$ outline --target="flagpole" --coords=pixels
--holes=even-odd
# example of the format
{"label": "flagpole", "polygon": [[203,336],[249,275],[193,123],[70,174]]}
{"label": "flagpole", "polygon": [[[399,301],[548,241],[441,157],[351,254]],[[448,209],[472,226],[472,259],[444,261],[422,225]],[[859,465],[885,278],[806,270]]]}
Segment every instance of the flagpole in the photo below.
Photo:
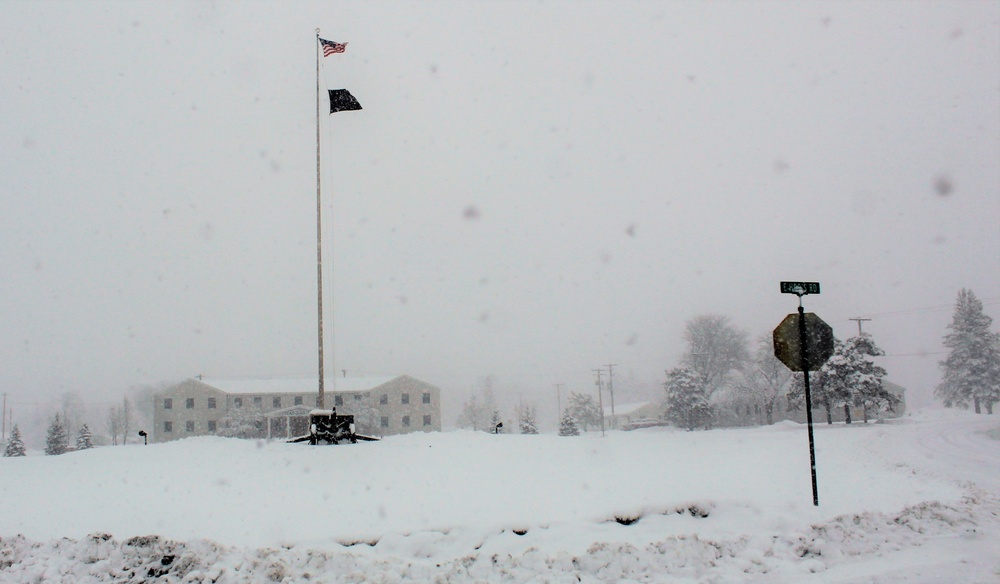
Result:
{"label": "flagpole", "polygon": [[316,180],[317,188],[316,192],[317,200],[317,294],[318,332],[318,393],[317,408],[325,409],[324,364],[323,309],[322,276],[322,230],[321,207],[321,182],[320,125],[319,56],[320,45],[319,38],[320,29],[316,27],[316,43],[314,47],[316,54]]}

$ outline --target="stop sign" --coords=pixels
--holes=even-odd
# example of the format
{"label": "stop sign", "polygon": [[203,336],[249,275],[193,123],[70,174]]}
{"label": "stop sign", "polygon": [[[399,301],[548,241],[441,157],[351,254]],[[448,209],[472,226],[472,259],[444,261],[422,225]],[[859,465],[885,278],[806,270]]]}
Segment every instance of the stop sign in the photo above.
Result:
{"label": "stop sign", "polygon": [[[801,333],[799,326],[800,314],[793,314],[788,315],[773,331],[774,355],[792,371],[803,371]],[[834,349],[834,339],[832,328],[814,313],[804,313],[806,346],[810,371],[819,370],[832,354]]]}

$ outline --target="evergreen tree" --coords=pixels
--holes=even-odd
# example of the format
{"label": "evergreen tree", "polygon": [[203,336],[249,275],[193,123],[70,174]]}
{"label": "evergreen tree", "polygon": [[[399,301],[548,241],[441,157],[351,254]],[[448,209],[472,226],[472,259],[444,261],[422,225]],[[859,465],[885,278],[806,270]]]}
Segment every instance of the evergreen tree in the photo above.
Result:
{"label": "evergreen tree", "polygon": [[851,424],[851,415],[850,408],[854,401],[855,395],[852,383],[852,374],[855,364],[852,357],[848,352],[847,345],[840,340],[836,340],[833,354],[822,367],[820,371],[823,378],[823,385],[825,394],[824,398],[833,405],[844,408],[846,423]]}
{"label": "evergreen tree", "polygon": [[[827,389],[826,379],[822,372],[810,372],[810,399],[814,410],[821,405],[824,407],[828,424],[833,424],[832,407],[832,401]],[[804,387],[804,375],[800,372],[794,372],[786,398],[788,411],[803,409],[805,404]]]}
{"label": "evergreen tree", "polygon": [[519,430],[521,434],[538,434],[537,425],[535,419],[535,408],[525,405],[518,408],[518,414]]}
{"label": "evergreen tree", "polygon": [[891,409],[899,403],[899,398],[886,389],[883,380],[887,373],[885,369],[875,363],[872,357],[881,356],[885,354],[883,350],[876,345],[872,336],[866,333],[862,333],[845,341],[845,351],[850,357],[853,367],[851,374],[850,384],[854,393],[854,404],[863,409],[865,423],[868,422],[869,411],[883,412]]}
{"label": "evergreen tree", "polygon": [[990,330],[992,319],[984,313],[982,303],[971,290],[961,289],[958,295],[952,322],[947,327],[952,330],[944,338],[944,344],[950,351],[947,358],[940,363],[943,370],[943,379],[935,391],[946,407],[957,407],[968,408],[971,401],[976,413],[981,413],[981,407],[985,407],[988,413],[992,414],[993,403],[1000,401],[1000,335]]}
{"label": "evergreen tree", "polygon": [[20,457],[26,455],[26,449],[18,426],[14,425],[7,445],[3,455],[5,457]]}
{"label": "evergreen tree", "polygon": [[68,452],[68,439],[65,428],[57,412],[53,421],[49,426],[47,435],[46,444],[44,451],[46,455],[60,455]]}
{"label": "evergreen tree", "polygon": [[709,404],[703,376],[687,368],[675,368],[668,373],[668,378],[664,385],[667,396],[666,405],[666,418],[679,427],[686,427],[689,431],[701,426],[707,426],[711,418],[711,408]]}
{"label": "evergreen tree", "polygon": [[560,422],[560,426],[558,434],[561,436],[579,436],[580,432],[577,421],[569,409],[565,409]]}
{"label": "evergreen tree", "polygon": [[76,443],[76,450],[84,450],[93,448],[92,438],[92,434],[87,424],[83,424],[80,428]]}
{"label": "evergreen tree", "polygon": [[592,396],[573,392],[569,395],[566,411],[570,412],[578,425],[583,431],[587,431],[591,427],[600,427],[601,423],[602,415],[600,408],[595,400]]}

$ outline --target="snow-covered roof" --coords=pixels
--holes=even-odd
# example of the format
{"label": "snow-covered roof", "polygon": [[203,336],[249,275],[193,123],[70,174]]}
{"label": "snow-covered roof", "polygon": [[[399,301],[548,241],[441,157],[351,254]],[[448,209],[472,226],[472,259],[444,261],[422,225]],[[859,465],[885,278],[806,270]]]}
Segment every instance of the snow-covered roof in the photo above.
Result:
{"label": "snow-covered roof", "polygon": [[[650,404],[651,402],[646,401],[642,402],[638,402],[623,404],[615,404],[614,413],[616,416],[625,415],[629,415],[638,410]],[[604,406],[604,416],[612,416],[612,410],[610,404]]]}
{"label": "snow-covered roof", "polygon": [[[305,393],[318,393],[318,376],[290,376],[284,377],[250,378],[201,378],[200,382],[231,394]],[[326,377],[324,390],[328,392],[357,392],[368,391],[395,379],[400,375],[382,375],[376,376],[342,377]]]}

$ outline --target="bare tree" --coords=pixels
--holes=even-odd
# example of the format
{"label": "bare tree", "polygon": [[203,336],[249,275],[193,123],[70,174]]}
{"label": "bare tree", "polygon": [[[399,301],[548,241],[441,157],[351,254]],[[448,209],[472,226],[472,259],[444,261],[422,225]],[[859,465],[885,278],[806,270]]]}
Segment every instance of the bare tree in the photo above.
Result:
{"label": "bare tree", "polygon": [[123,420],[122,421],[120,408],[113,406],[109,409],[105,424],[105,427],[112,440],[112,445],[117,445],[118,436],[122,431]]}
{"label": "bare tree", "polygon": [[731,325],[729,317],[713,314],[698,316],[687,322],[684,338],[688,345],[687,350],[682,359],[683,365],[704,380],[704,387],[709,397],[723,385],[730,372],[743,369],[750,359],[748,348],[748,332]]}
{"label": "bare tree", "polygon": [[757,412],[763,413],[767,425],[773,424],[773,415],[775,404],[784,395],[793,376],[792,372],[774,356],[773,342],[770,333],[758,338],[752,361],[739,373],[733,388],[738,401]]}
{"label": "bare tree", "polygon": [[130,430],[134,426],[135,422],[133,407],[127,396],[123,398],[122,405],[117,407],[110,407],[106,422],[106,429],[111,437],[113,446],[118,444],[118,436],[121,435],[121,445],[127,444],[127,437]]}
{"label": "bare tree", "polygon": [[124,446],[127,442],[127,437],[131,428],[134,426],[134,415],[133,408],[130,401],[127,396],[124,397],[120,412],[121,420],[122,443]]}
{"label": "bare tree", "polygon": [[469,400],[465,402],[457,421],[458,426],[464,428],[470,427],[474,430],[483,430],[492,431],[493,427],[489,424],[494,412],[498,412],[496,401],[493,389],[494,379],[491,374],[481,380],[481,394],[474,389],[470,394]]}

